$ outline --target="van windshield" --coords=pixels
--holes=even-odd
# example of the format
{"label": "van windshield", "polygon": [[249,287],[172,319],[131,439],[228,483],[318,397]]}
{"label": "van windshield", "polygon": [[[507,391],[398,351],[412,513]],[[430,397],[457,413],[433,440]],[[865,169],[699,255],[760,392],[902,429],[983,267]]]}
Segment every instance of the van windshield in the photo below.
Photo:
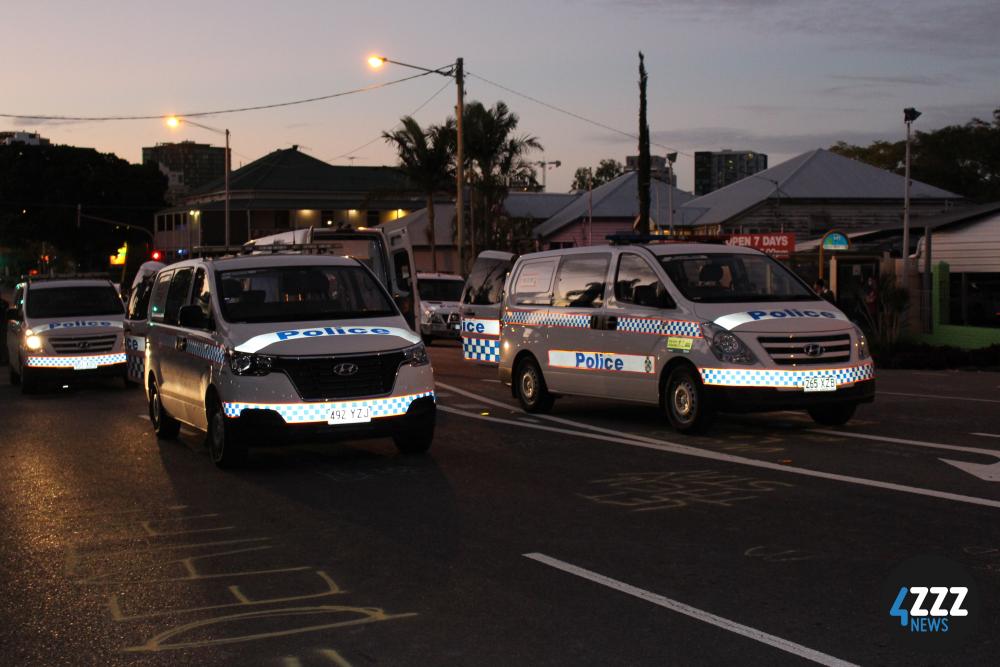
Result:
{"label": "van windshield", "polygon": [[418,289],[421,299],[427,301],[435,301],[456,302],[460,301],[465,281],[453,279],[442,279],[422,278],[418,277]]}
{"label": "van windshield", "polygon": [[121,299],[113,287],[109,284],[105,285],[29,289],[26,314],[30,318],[50,318],[80,316],[121,315],[125,312]]}
{"label": "van windshield", "polygon": [[220,272],[217,276],[221,314],[227,322],[287,322],[326,319],[354,319],[393,316],[399,314],[384,290],[367,270],[359,266],[290,266],[228,271]]}
{"label": "van windshield", "polygon": [[780,263],[765,255],[734,253],[713,253],[709,254],[675,255],[660,256],[659,261],[674,284],[689,301],[704,303],[803,301],[814,301],[820,299],[798,277]]}

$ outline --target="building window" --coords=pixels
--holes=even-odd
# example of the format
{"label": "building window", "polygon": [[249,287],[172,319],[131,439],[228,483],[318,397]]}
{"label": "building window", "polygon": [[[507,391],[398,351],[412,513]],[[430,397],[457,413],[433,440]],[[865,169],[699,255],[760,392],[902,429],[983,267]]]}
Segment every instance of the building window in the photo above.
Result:
{"label": "building window", "polygon": [[573,241],[553,241],[548,244],[548,249],[552,250],[570,248],[576,247]]}
{"label": "building window", "polygon": [[948,312],[949,324],[982,327],[1000,328],[1000,273],[951,273],[949,277]]}

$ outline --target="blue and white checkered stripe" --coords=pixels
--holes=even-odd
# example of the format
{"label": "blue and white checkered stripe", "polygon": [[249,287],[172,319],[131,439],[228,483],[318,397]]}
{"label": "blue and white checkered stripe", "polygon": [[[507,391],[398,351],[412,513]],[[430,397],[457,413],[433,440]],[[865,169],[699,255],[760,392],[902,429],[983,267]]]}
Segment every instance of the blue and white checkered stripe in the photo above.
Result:
{"label": "blue and white checkered stripe", "polygon": [[535,326],[551,326],[577,328],[591,328],[591,314],[562,313],[549,311],[534,311],[512,310],[505,313],[504,320],[505,324],[517,324]]}
{"label": "blue and white checkered stripe", "polygon": [[500,359],[500,341],[496,339],[473,338],[463,337],[462,339],[464,359],[469,360],[488,362],[499,363]]}
{"label": "blue and white checkered stripe", "polygon": [[801,386],[802,381],[808,378],[834,376],[838,386],[874,379],[874,364],[867,363],[858,366],[833,369],[797,370],[717,368],[706,368],[700,369],[702,380],[707,385],[718,385],[723,386],[780,388]]}
{"label": "blue and white checkered stripe", "polygon": [[327,423],[332,410],[365,407],[370,407],[373,419],[404,415],[415,400],[427,397],[434,398],[434,391],[400,396],[349,401],[310,403],[255,403],[223,402],[224,415],[231,418],[239,417],[245,410],[270,410],[278,413],[287,424]]}
{"label": "blue and white checkered stripe", "polygon": [[216,364],[222,364],[225,359],[225,350],[221,347],[215,344],[198,341],[188,341],[186,348],[187,352]]}
{"label": "blue and white checkered stripe", "polygon": [[699,338],[703,336],[699,322],[676,320],[668,320],[652,318],[619,317],[617,327],[617,331],[661,335]]}
{"label": "blue and white checkered stripe", "polygon": [[136,382],[141,382],[144,371],[144,354],[140,353],[129,353],[127,357],[127,374],[129,379]]}
{"label": "blue and white checkered stripe", "polygon": [[46,368],[89,368],[95,365],[100,366],[117,364],[126,362],[126,354],[122,352],[109,354],[77,356],[55,356],[51,357],[41,356],[28,356],[25,360],[25,365],[29,367]]}

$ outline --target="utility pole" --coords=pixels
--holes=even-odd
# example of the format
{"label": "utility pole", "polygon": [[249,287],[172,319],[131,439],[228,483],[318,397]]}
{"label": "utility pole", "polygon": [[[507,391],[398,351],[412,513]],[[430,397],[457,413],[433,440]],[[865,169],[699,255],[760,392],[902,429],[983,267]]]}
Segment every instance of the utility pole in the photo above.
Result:
{"label": "utility pole", "polygon": [[673,200],[673,165],[677,158],[677,152],[667,153],[668,175],[668,205],[669,209],[668,214],[668,226],[670,234],[674,235],[674,224],[673,217],[674,213]]}
{"label": "utility pole", "polygon": [[466,272],[464,237],[464,145],[463,127],[464,105],[464,58],[458,57],[455,64],[455,77],[457,90],[456,121],[457,140],[456,145],[456,231],[459,259],[459,272],[463,274]]}
{"label": "utility pole", "polygon": [[225,221],[225,245],[227,252],[230,245],[230,172],[231,168],[230,155],[230,132],[227,127],[225,130],[225,211],[224,215]]}
{"label": "utility pole", "polygon": [[904,109],[904,121],[906,128],[905,157],[903,228],[902,251],[902,289],[908,289],[909,234],[910,198],[911,181],[910,176],[911,150],[911,125],[922,113],[911,107]]}

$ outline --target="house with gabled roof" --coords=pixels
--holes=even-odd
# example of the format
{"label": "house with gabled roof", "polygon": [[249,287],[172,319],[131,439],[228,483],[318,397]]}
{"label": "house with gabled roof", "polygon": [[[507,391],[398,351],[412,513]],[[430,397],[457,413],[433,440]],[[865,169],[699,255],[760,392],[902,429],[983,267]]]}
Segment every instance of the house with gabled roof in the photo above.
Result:
{"label": "house with gabled roof", "polygon": [[[793,232],[801,239],[817,237],[832,229],[849,230],[901,222],[904,194],[904,177],[820,148],[816,149],[685,203],[679,212],[684,224],[697,234],[709,235],[739,233]],[[911,220],[926,216],[940,215],[966,203],[962,196],[922,182],[911,180]]]}
{"label": "house with gabled roof", "polygon": [[[425,197],[398,168],[385,166],[349,166],[333,165],[313,157],[294,147],[274,151],[230,173],[230,245],[241,244],[249,239],[311,226],[373,226],[402,217],[425,204]],[[177,205],[155,214],[155,245],[171,260],[181,257],[193,247],[224,245],[225,179],[218,179],[184,197]]]}
{"label": "house with gabled roof", "polygon": [[[638,172],[630,171],[588,192],[581,192],[564,207],[543,223],[535,227],[533,234],[544,249],[605,244],[607,235],[631,231],[639,213]],[[670,208],[672,203],[674,210],[674,225],[680,225],[678,214],[683,204],[693,199],[693,195],[654,178],[650,185],[650,210],[651,226],[658,230],[668,230],[671,221]]]}

